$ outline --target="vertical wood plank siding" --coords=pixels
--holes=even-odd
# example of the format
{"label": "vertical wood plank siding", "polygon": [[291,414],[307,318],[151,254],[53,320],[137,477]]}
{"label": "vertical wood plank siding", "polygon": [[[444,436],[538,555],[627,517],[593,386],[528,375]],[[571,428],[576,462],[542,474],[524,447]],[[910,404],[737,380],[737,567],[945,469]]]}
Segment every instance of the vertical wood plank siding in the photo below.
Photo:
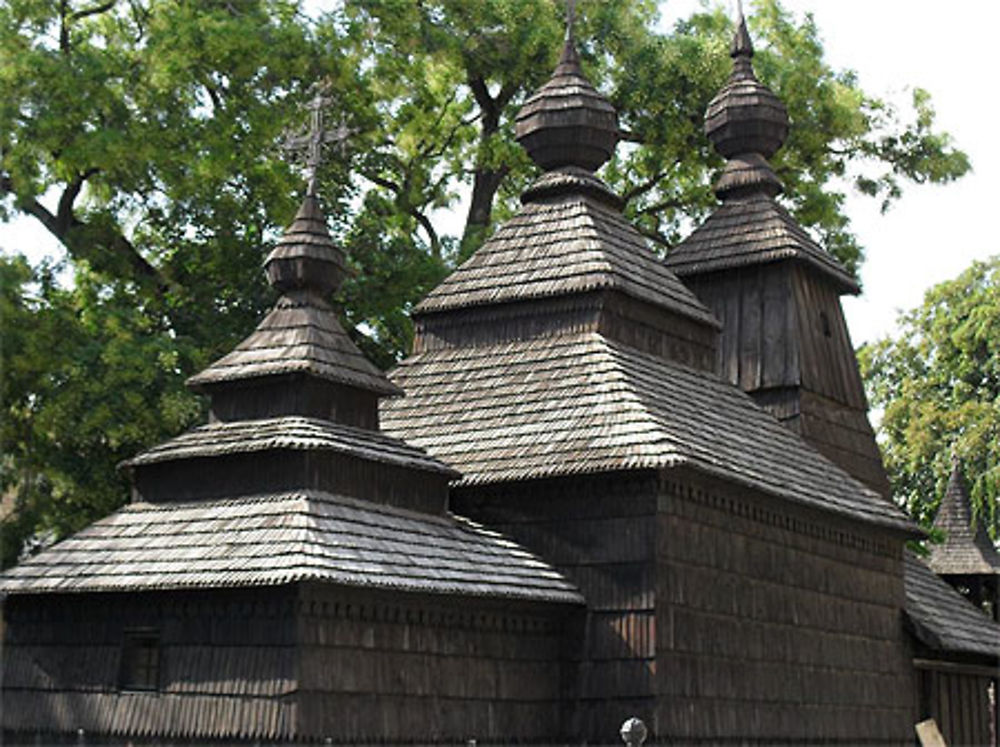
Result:
{"label": "vertical wood plank siding", "polygon": [[846,524],[832,525],[828,517],[802,512],[717,483],[664,473],[657,530],[657,673],[658,681],[657,727],[667,743],[790,743],[901,744],[911,740],[913,717],[911,665],[901,634],[902,574],[900,549],[892,542]]}
{"label": "vertical wood plank siding", "polygon": [[302,737],[344,743],[404,743],[414,739],[458,743],[473,738],[482,741],[557,741],[561,736],[561,692],[563,677],[560,661],[565,621],[553,607],[482,600],[410,595],[337,593],[328,588],[308,586],[303,589],[303,615],[298,623],[301,644],[300,719]]}
{"label": "vertical wood plank siding", "polygon": [[[137,738],[286,740],[295,736],[297,675],[294,642],[294,595],[291,588],[121,594],[85,594],[44,597],[8,597],[4,606],[9,625],[4,650],[2,727],[7,733],[35,734],[76,733]],[[119,689],[120,653],[124,632],[131,628],[150,628],[158,631],[160,647],[160,690],[124,692]]]}

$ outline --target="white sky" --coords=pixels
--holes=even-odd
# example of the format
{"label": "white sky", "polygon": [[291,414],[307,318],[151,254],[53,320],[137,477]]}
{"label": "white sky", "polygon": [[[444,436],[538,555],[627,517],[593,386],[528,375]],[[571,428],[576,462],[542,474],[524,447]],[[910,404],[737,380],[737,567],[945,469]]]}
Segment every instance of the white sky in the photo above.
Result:
{"label": "white sky", "polygon": [[[989,0],[953,0],[945,5],[922,0],[782,0],[784,5],[798,15],[812,11],[825,44],[828,59],[834,67],[855,69],[865,90],[876,95],[907,100],[906,86],[919,86],[930,91],[938,116],[938,127],[948,131],[972,159],[973,173],[954,184],[941,187],[906,185],[903,198],[884,216],[879,213],[877,201],[858,196],[850,199],[847,208],[854,229],[868,253],[862,271],[864,293],[859,299],[847,298],[844,305],[855,345],[893,332],[896,312],[918,306],[927,287],[961,273],[973,260],[1000,253],[1000,238],[987,228],[995,206],[996,185],[989,182],[1000,176],[1000,145],[996,141],[995,105],[989,75],[993,63],[996,29],[1000,27],[1000,3]],[[31,257],[62,256],[60,246],[28,218],[0,226],[0,250],[24,252]],[[698,0],[662,0],[664,19],[686,15],[701,4]]]}

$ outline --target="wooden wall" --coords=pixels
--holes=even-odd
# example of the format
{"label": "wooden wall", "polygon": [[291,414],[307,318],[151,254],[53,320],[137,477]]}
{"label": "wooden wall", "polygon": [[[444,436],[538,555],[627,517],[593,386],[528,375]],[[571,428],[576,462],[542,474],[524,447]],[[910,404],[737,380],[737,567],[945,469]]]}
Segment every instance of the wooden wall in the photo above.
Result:
{"label": "wooden wall", "polygon": [[607,337],[648,353],[704,370],[714,370],[718,330],[710,324],[696,321],[613,290],[602,290],[585,293],[484,307],[423,314],[415,318],[414,354],[439,348],[482,345],[511,340],[522,340],[575,332],[598,331]]}
{"label": "wooden wall", "polygon": [[1000,675],[1000,671],[981,666],[964,667],[959,664],[922,659],[915,662],[918,677],[919,707],[919,720],[931,718],[935,720],[948,745],[998,745],[997,716],[1000,711],[995,700],[991,703],[991,682],[995,688]]}
{"label": "wooden wall", "polygon": [[298,449],[286,448],[184,459],[138,466],[134,471],[132,499],[158,503],[212,499],[233,496],[272,493],[289,493],[298,490],[314,489],[428,513],[441,514],[446,508],[449,474],[425,471],[325,449]]}
{"label": "wooden wall", "polygon": [[501,530],[557,567],[575,583],[587,599],[586,615],[572,652],[571,687],[566,693],[566,705],[573,714],[569,727],[570,742],[612,743],[622,722],[633,715],[652,723],[657,668],[656,647],[657,638],[654,571],[656,475],[650,471],[574,477],[500,486],[456,489],[452,495],[453,510]]}
{"label": "wooden wall", "polygon": [[[8,737],[49,742],[57,732],[76,734],[79,728],[93,741],[102,735],[203,740],[220,739],[274,740],[294,735],[296,719],[296,664],[293,633],[294,596],[289,588],[272,588],[265,590],[112,594],[8,596],[5,603],[6,631],[3,661],[2,726]],[[119,689],[120,657],[126,629],[151,628],[160,634],[160,688],[158,692],[123,692]]]}
{"label": "wooden wall", "polygon": [[341,743],[438,743],[463,744],[470,739],[489,742],[555,742],[563,735],[562,691],[568,680],[561,664],[570,608],[566,606],[443,596],[366,592],[311,586],[304,588],[298,634],[301,645],[300,721],[302,738]]}
{"label": "wooden wall", "polygon": [[803,387],[839,403],[865,411],[867,404],[849,334],[836,290],[814,271],[794,262],[786,261],[753,266],[686,279],[686,283],[723,324],[718,355],[718,370],[724,378],[747,392],[783,387]]}
{"label": "wooden wall", "polygon": [[820,452],[874,490],[888,498],[889,486],[873,431],[867,418],[867,403],[854,351],[836,289],[816,272],[798,263],[787,261],[742,268],[688,279],[689,286],[723,323],[716,368],[722,377],[751,394],[758,404],[801,435]]}
{"label": "wooden wall", "polygon": [[901,625],[903,597],[901,539],[879,535],[829,515],[813,513],[682,471],[665,471],[659,499],[656,597],[658,702],[655,723],[660,737],[670,745],[773,743],[903,744],[913,741],[912,669]]}

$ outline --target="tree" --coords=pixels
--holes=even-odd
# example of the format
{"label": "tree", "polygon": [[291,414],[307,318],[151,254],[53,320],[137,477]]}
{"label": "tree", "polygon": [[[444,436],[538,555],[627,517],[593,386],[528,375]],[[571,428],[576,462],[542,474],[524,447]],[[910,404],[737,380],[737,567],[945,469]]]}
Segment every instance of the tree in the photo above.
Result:
{"label": "tree", "polygon": [[[407,312],[455,263],[479,247],[537,172],[513,139],[513,117],[525,98],[547,78],[562,46],[563,2],[548,0],[354,0],[327,14],[309,17],[296,0],[8,0],[0,5],[0,217],[29,214],[62,243],[73,285],[61,289],[49,269],[4,262],[4,356],[23,362],[2,371],[6,428],[0,486],[18,499],[18,538],[38,527],[65,531],[124,500],[126,491],[113,463],[196,420],[203,404],[183,389],[183,379],[229,349],[250,330],[272,299],[258,268],[269,244],[292,217],[302,179],[279,155],[287,131],[298,128],[315,83],[326,81],[335,96],[330,114],[353,134],[327,161],[320,175],[321,196],[353,273],[336,299],[350,334],[379,365],[389,366],[408,349],[412,334]],[[721,162],[700,132],[703,108],[728,75],[731,22],[721,10],[697,13],[668,33],[656,32],[654,0],[580,3],[576,32],[586,72],[619,108],[626,141],[603,175],[628,200],[627,213],[662,251],[714,204],[710,183]],[[830,180],[856,170],[859,188],[889,202],[898,195],[900,178],[944,182],[964,174],[968,162],[933,125],[933,109],[919,96],[911,120],[859,89],[852,75],[828,68],[811,18],[796,24],[774,0],[760,0],[753,17],[759,74],[787,103],[795,127],[775,166],[789,188],[788,205],[853,269],[861,256]],[[438,216],[464,190],[471,192],[471,206],[459,232],[444,231]],[[72,343],[47,347],[9,330],[23,324]],[[118,364],[128,370],[153,365],[153,377],[102,368],[101,349],[116,350]],[[58,463],[60,448],[77,461]]]}
{"label": "tree", "polygon": [[899,317],[900,335],[895,339],[886,338],[861,348],[860,361],[871,405],[884,410],[879,430],[880,443],[894,494],[924,526],[929,526],[946,489],[953,451],[960,457],[969,484],[976,518],[986,524],[994,540],[1000,539],[1000,362],[1000,254],[986,261],[976,262],[957,278],[937,285],[926,293],[923,305]]}

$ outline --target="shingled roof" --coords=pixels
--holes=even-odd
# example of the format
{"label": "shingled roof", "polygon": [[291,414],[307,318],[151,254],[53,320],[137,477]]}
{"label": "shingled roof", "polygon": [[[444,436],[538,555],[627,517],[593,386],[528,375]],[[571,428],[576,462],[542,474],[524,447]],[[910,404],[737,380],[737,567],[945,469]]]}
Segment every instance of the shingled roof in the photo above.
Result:
{"label": "shingled roof", "polygon": [[939,575],[1000,575],[1000,557],[988,535],[983,521],[974,525],[970,499],[959,461],[955,458],[945,495],[939,507],[933,526],[943,532],[945,536],[943,544],[932,546],[928,564]]}
{"label": "shingled roof", "polygon": [[860,289],[853,277],[806,232],[775,199],[783,187],[767,161],[781,146],[788,133],[788,115],[780,99],[756,78],[752,65],[753,50],[745,20],[741,13],[732,45],[733,70],[727,82],[706,108],[705,131],[718,152],[727,159],[727,164],[714,189],[723,204],[687,238],[671,250],[665,262],[681,278],[727,269],[788,259],[801,261],[832,279],[840,292],[856,294]]}
{"label": "shingled roof", "polygon": [[917,638],[925,645],[935,651],[988,656],[995,660],[1000,658],[1000,626],[975,607],[939,577],[920,559],[907,550],[905,556],[904,579],[906,598],[905,610]]}
{"label": "shingled roof", "polygon": [[299,450],[326,450],[352,454],[378,462],[434,472],[440,472],[456,477],[460,476],[439,461],[428,456],[425,451],[377,431],[349,426],[323,419],[288,416],[244,421],[209,423],[195,428],[175,438],[159,444],[123,463],[127,468],[184,459],[213,457],[222,455],[251,453],[272,449]]}
{"label": "shingled roof", "polygon": [[468,260],[440,284],[416,307],[415,314],[585,292],[600,289],[617,290],[717,328],[718,322],[702,304],[653,253],[639,233],[622,216],[617,198],[594,176],[577,167],[567,167],[544,174],[524,195],[525,206],[501,228]]}
{"label": "shingled roof", "polygon": [[215,588],[284,584],[309,580],[355,586],[474,596],[492,596],[565,603],[581,603],[580,594],[557,571],[509,540],[470,521],[452,516],[433,516],[313,490],[174,504],[134,503],[0,575],[0,593],[137,591],[155,589]]}
{"label": "shingled roof", "polygon": [[782,205],[769,195],[758,193],[727,200],[684,240],[671,250],[666,261],[667,266],[680,277],[788,259],[801,261],[833,278],[840,292],[858,293],[860,289],[853,277],[801,227]]}
{"label": "shingled roof", "polygon": [[383,373],[367,360],[344,331],[327,299],[342,280],[344,264],[342,252],[332,242],[316,197],[307,194],[293,222],[264,263],[270,283],[282,294],[273,308],[252,333],[231,352],[188,380],[188,385],[199,391],[228,384],[290,374],[302,374],[371,391],[380,395],[400,395],[400,391],[386,379]]}
{"label": "shingled roof", "polygon": [[[364,358],[345,335],[326,299],[343,277],[343,258],[330,239],[315,197],[308,194],[293,226],[264,263],[269,281],[282,294],[273,310],[239,348],[190,380],[192,387],[207,389],[213,399],[228,398],[219,418],[154,447],[124,463],[133,479],[134,503],[0,575],[0,592],[15,594],[125,591],[277,585],[305,581],[430,593],[504,597],[559,603],[581,603],[580,594],[558,572],[504,537],[446,512],[447,481],[460,475],[422,450],[378,431],[376,397],[401,391]],[[267,493],[246,481],[247,461],[230,457],[259,454],[266,465]],[[317,459],[308,470],[292,457],[302,451]],[[347,493],[326,488],[326,483],[348,486]],[[371,417],[357,418],[357,409],[372,409]],[[373,472],[357,464],[395,468]],[[262,409],[275,412],[273,417],[253,417]],[[307,380],[315,386],[299,397]],[[355,467],[344,469],[344,455]]]}
{"label": "shingled roof", "polygon": [[431,350],[409,357],[393,373],[393,379],[407,391],[407,397],[384,404],[382,413],[384,428],[427,450],[464,474],[460,484],[492,483],[598,471],[685,466],[806,505],[908,532],[916,530],[902,512],[814,451],[797,436],[761,409],[743,392],[711,375],[634,349],[592,332],[489,345]]}

